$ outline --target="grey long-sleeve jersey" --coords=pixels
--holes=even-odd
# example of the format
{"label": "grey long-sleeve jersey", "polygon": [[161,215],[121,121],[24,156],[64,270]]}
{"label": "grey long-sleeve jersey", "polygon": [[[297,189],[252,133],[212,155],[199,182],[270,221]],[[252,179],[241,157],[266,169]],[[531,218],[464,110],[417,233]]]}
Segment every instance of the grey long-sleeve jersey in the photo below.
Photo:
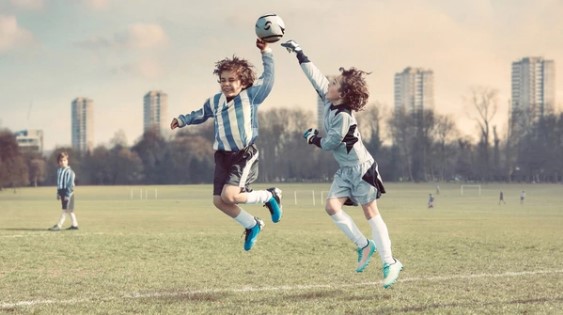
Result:
{"label": "grey long-sleeve jersey", "polygon": [[297,55],[301,68],[317,92],[323,102],[324,128],[326,132],[326,136],[321,138],[317,136],[312,142],[323,150],[332,152],[335,159],[338,163],[340,167],[346,167],[358,165],[370,160],[374,160],[370,153],[363,144],[356,120],[350,108],[344,104],[337,106],[332,105],[326,98],[328,90],[329,81],[301,50]]}

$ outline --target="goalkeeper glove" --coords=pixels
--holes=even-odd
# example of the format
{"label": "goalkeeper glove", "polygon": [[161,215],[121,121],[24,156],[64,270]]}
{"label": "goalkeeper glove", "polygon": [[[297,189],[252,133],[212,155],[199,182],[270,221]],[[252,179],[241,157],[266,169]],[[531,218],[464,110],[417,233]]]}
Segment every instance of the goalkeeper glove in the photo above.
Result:
{"label": "goalkeeper glove", "polygon": [[297,53],[301,51],[302,51],[302,49],[298,43],[293,40],[290,40],[284,43],[281,43],[281,46],[286,48],[290,53],[293,52]]}
{"label": "goalkeeper glove", "polygon": [[313,128],[309,128],[304,134],[303,136],[306,140],[308,144],[312,144],[313,142],[313,140],[318,134],[319,133],[317,129]]}

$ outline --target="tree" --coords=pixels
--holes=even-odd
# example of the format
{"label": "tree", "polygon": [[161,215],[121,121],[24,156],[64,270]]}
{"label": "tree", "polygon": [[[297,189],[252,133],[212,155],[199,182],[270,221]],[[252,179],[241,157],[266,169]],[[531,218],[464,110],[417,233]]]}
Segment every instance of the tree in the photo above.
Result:
{"label": "tree", "polygon": [[0,190],[4,187],[10,186],[15,187],[28,184],[29,182],[28,167],[20,151],[14,134],[7,130],[0,130]]}
{"label": "tree", "polygon": [[475,110],[477,115],[474,119],[476,120],[480,133],[478,144],[478,160],[477,166],[481,179],[487,180],[491,178],[490,140],[491,136],[491,122],[497,112],[498,106],[498,90],[488,87],[474,87],[470,89],[470,94],[468,101]]}

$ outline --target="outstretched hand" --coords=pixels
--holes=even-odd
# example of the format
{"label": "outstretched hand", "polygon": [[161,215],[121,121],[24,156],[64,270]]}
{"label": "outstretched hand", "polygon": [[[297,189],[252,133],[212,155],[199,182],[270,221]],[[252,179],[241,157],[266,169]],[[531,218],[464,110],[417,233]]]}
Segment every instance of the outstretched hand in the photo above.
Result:
{"label": "outstretched hand", "polygon": [[268,43],[263,40],[259,38],[257,38],[256,42],[256,46],[261,50],[259,51],[263,51],[268,48]]}
{"label": "outstretched hand", "polygon": [[302,51],[302,49],[298,43],[293,40],[290,40],[286,42],[281,44],[281,46],[287,49],[289,53],[293,52],[298,53],[296,52]]}
{"label": "outstretched hand", "polygon": [[170,125],[171,129],[174,130],[175,128],[179,128],[179,124],[177,118],[173,118],[173,119]]}

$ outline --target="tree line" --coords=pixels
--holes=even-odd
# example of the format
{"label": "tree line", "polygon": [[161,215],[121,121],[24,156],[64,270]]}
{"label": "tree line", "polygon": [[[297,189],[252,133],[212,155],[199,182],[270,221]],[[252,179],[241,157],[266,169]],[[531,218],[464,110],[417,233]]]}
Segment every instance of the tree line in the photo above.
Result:
{"label": "tree line", "polygon": [[[460,135],[451,116],[442,115],[430,109],[414,113],[395,111],[385,120],[378,104],[372,104],[356,115],[365,145],[376,159],[384,181],[428,182],[433,181],[465,181],[485,182],[492,181],[561,182],[563,178],[563,120],[563,114],[551,113],[531,123],[519,134],[511,133],[504,139],[500,139],[494,126],[490,126],[495,98],[494,90],[476,91],[473,104],[478,114],[477,124],[481,134],[476,142]],[[117,134],[108,146],[99,145],[90,152],[82,153],[65,147],[57,148],[48,156],[20,151],[12,131],[0,129],[0,187],[54,185],[56,181],[56,156],[61,150],[70,153],[70,164],[77,174],[77,185],[187,184],[212,183],[214,167],[213,150],[213,121],[201,125],[184,127],[167,140],[159,132],[147,131],[131,146],[127,145],[122,132]],[[309,182],[330,181],[337,167],[336,163],[330,153],[306,144],[302,133],[315,124],[314,113],[300,109],[274,109],[259,112],[259,182]]]}

